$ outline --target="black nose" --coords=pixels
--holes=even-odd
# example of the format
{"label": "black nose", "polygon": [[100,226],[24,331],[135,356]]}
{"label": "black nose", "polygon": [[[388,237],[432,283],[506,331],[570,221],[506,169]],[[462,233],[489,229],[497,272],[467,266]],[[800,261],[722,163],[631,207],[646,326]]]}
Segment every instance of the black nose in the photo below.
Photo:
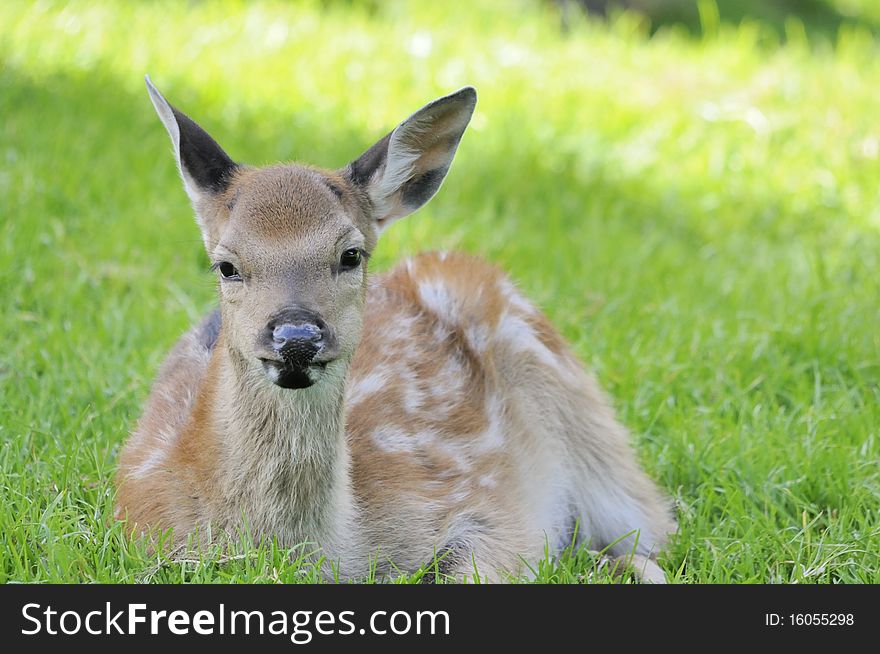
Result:
{"label": "black nose", "polygon": [[273,328],[273,347],[282,357],[287,365],[296,365],[303,368],[310,363],[320,349],[322,337],[320,328],[313,324],[296,324],[284,323]]}
{"label": "black nose", "polygon": [[324,345],[324,335],[327,325],[314,313],[298,310],[283,312],[267,325],[271,333],[271,343],[273,348],[281,357],[286,365],[302,369],[309,365]]}

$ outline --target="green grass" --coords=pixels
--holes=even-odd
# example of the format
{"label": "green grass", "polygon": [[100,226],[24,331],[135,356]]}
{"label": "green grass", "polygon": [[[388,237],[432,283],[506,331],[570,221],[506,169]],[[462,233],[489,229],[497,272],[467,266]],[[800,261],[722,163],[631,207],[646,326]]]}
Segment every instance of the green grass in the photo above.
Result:
{"label": "green grass", "polygon": [[[206,126],[235,158],[256,164],[291,158],[334,167],[346,163],[425,101],[469,83],[480,90],[479,107],[446,185],[432,204],[388,231],[373,260],[380,271],[418,249],[461,248],[499,263],[541,305],[600,378],[637,443],[642,463],[676,500],[681,530],[663,560],[671,579],[683,582],[880,582],[880,47],[867,28],[846,24],[830,39],[812,39],[791,20],[784,43],[772,40],[760,23],[719,24],[698,38],[675,28],[650,33],[643,21],[625,12],[604,23],[574,19],[565,35],[550,4],[446,3],[236,3],[0,2],[0,188],[0,582],[160,581],[309,581],[315,572],[272,545],[179,562],[158,559],[127,539],[112,516],[114,464],[165,353],[183,331],[214,303],[212,277],[162,129],[146,96],[141,76],[148,71],[170,99]],[[584,552],[539,568],[540,581],[610,580]]]}

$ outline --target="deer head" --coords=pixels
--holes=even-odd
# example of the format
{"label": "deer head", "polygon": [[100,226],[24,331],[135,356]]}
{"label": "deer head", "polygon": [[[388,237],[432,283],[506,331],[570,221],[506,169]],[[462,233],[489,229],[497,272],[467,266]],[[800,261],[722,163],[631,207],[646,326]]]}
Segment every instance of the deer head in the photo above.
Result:
{"label": "deer head", "polygon": [[448,171],[476,103],[476,91],[469,86],[425,105],[349,165],[335,171],[296,164],[280,164],[258,169],[234,162],[207,132],[168,102],[147,78],[147,87],[154,106],[170,136],[179,171],[195,211],[205,246],[218,276],[223,342],[239,372],[287,389],[304,388],[318,383],[332,370],[344,372],[360,340],[366,288],[367,263],[382,229],[422,206],[437,192]]}

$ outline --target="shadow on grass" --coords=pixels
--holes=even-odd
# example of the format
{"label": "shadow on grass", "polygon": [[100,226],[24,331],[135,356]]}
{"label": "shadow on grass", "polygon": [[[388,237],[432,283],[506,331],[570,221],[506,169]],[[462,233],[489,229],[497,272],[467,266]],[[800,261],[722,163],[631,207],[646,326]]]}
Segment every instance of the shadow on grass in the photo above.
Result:
{"label": "shadow on grass", "polygon": [[[808,37],[833,40],[842,26],[860,26],[876,33],[880,32],[880,25],[869,17],[859,13],[843,14],[830,0],[715,0],[718,18],[723,23],[735,25],[745,21],[757,22],[765,27],[778,38],[785,39],[787,32],[787,23],[793,18],[801,22]],[[710,23],[714,21],[715,15],[701,18],[700,4],[694,0],[554,0],[562,7],[563,13],[571,11],[572,7],[581,7],[593,15],[608,16],[625,9],[633,11],[644,16],[650,21],[652,34],[664,28],[676,27],[682,28],[694,35],[704,34]],[[714,15],[714,8],[707,3],[708,11]]]}
{"label": "shadow on grass", "polygon": [[[736,203],[728,221],[704,220],[708,212],[699,206],[707,191],[706,180],[693,177],[622,176],[601,162],[584,175],[578,148],[548,152],[546,142],[526,135],[514,140],[482,132],[469,134],[444,188],[429,209],[444,218],[443,228],[411,231],[418,220],[404,220],[393,230],[405,237],[420,235],[426,240],[412,244],[419,249],[453,246],[481,250],[517,273],[519,255],[553,247],[561,232],[588,241],[615,230],[641,240],[644,236],[684,252],[695,252],[707,244],[721,245],[732,236],[772,243],[795,240],[807,230],[823,232],[835,225],[835,211],[814,212],[809,222],[787,214],[788,197],[771,188],[755,189],[731,199],[724,194],[730,180],[712,182],[720,203]],[[207,265],[170,153],[168,141],[139,82],[122,85],[119,79],[91,71],[80,75],[56,74],[34,79],[25,71],[9,67],[0,73],[0,113],[9,118],[1,129],[7,158],[14,157],[32,180],[31,187],[2,188],[14,224],[36,214],[41,220],[32,229],[46,229],[50,218],[64,222],[69,237],[83,244],[85,254],[114,259],[118,242],[136,240],[141,247],[168,247],[167,222],[140,219],[135,235],[125,216],[135,209],[147,214],[157,206],[166,214],[171,210],[191,232],[192,255],[204,269]],[[305,106],[291,117],[289,110],[255,105],[238,110],[233,118],[192,90],[155,80],[172,102],[210,131],[235,160],[251,163],[296,159],[326,166],[344,166],[385,133],[369,133]],[[493,130],[504,133],[516,119],[493,115]],[[111,237],[95,240],[89,235],[98,228]],[[448,228],[457,234],[447,242],[439,232]],[[542,271],[527,270],[529,275],[554,275],[553,268]],[[59,256],[59,251],[47,249],[46,256]],[[535,215],[543,215],[543,224],[534,222]],[[413,108],[401,107],[401,117]]]}
{"label": "shadow on grass", "polygon": [[[69,253],[87,260],[136,261],[152,249],[172,248],[205,270],[208,266],[170,152],[169,142],[139,81],[131,83],[94,71],[31,77],[27,71],[8,67],[0,73],[0,113],[8,118],[0,130],[7,160],[16,162],[10,176],[0,177],[0,188],[11,220],[8,228],[19,251],[0,249],[0,262],[23,254],[69,265],[79,263],[60,260]],[[577,175],[579,151],[548,153],[542,140],[471,133],[440,195],[432,201],[430,211],[443,216],[443,226],[426,228],[423,220],[400,221],[392,238],[415,241],[413,249],[456,247],[475,250],[497,259],[517,276],[520,255],[554,247],[547,225],[534,222],[534,215],[556,222],[554,229],[578,234],[601,231],[609,220],[634,233],[654,232],[693,251],[711,237],[709,222],[692,220],[691,211],[682,211],[678,199],[695,193],[646,176],[625,180],[599,166],[588,176]],[[383,136],[385,131],[370,134],[307,107],[295,113],[267,106],[239,108],[232,117],[193,90],[153,79],[172,102],[204,126],[236,160],[256,164],[295,159],[329,167],[345,165]],[[754,212],[745,206],[744,216],[759,215],[773,199],[754,197]],[[63,224],[65,249],[50,235],[52,222]],[[38,300],[31,297],[22,309],[40,316]],[[494,130],[507,131],[511,119],[498,115]],[[614,204],[614,218],[601,215],[608,204]],[[38,248],[32,252],[20,252],[23,242]],[[0,280],[13,281],[11,266]],[[762,238],[773,233],[761,224]],[[50,284],[66,284],[65,278],[56,278]],[[413,108],[400,107],[401,118]],[[445,229],[455,234],[444,241]],[[110,286],[104,292],[124,291]]]}

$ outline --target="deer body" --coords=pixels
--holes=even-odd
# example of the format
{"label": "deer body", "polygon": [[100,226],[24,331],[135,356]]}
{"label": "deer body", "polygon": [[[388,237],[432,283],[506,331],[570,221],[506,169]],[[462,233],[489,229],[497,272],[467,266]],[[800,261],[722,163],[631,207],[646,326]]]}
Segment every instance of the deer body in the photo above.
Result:
{"label": "deer body", "polygon": [[118,479],[119,513],[142,527],[172,528],[178,542],[200,527],[232,532],[244,528],[290,547],[315,542],[344,578],[365,576],[372,562],[383,572],[416,570],[439,556],[443,572],[459,577],[475,571],[494,581],[522,572],[525,564],[571,544],[575,533],[596,548],[611,545],[613,554],[655,555],[674,528],[665,500],[637,464],[627,438],[597,386],[543,315],[495,267],[463,254],[426,254],[407,260],[388,273],[368,280],[365,262],[384,226],[420,206],[437,191],[473,110],[474,92],[468,88],[428,105],[342,171],[324,171],[292,165],[253,170],[234,164],[198,126],[174,109],[150,86],[152,100],[170,133],[185,186],[193,202],[206,245],[221,274],[221,308],[181,339],[161,369],[142,420],[121,454]]}

